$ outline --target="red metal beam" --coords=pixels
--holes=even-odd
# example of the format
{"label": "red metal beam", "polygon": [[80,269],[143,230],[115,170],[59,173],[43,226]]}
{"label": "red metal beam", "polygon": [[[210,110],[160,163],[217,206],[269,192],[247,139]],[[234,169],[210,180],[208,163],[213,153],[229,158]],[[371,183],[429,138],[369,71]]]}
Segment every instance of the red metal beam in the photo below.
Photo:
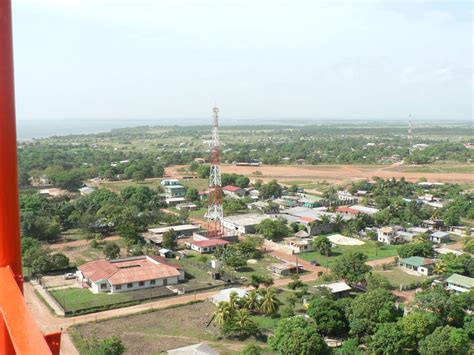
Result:
{"label": "red metal beam", "polygon": [[9,268],[4,267],[0,269],[0,310],[10,338],[13,346],[13,352],[10,348],[8,353],[0,351],[1,354],[53,354],[45,338],[39,329],[27,306],[22,294],[15,281],[12,272]]}
{"label": "red metal beam", "polygon": [[15,113],[14,82],[13,53],[11,0],[0,0],[0,315],[0,354],[59,354],[60,334],[56,333],[43,336],[29,311],[23,296],[23,281],[20,228],[17,149]]}

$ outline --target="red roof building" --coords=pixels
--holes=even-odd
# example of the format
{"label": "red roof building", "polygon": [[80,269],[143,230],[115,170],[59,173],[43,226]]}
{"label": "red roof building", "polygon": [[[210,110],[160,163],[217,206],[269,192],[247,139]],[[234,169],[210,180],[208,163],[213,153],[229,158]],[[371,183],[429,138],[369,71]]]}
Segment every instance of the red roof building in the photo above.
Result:
{"label": "red roof building", "polygon": [[222,247],[230,243],[230,242],[225,240],[216,238],[217,239],[210,239],[197,241],[193,241],[190,246],[192,250],[198,251],[200,253],[205,253],[212,252],[218,247],[222,246]]}
{"label": "red roof building", "polygon": [[86,263],[78,267],[78,278],[82,285],[90,288],[92,292],[96,293],[103,292],[109,292],[113,293],[160,286],[175,284],[184,279],[184,272],[180,267],[169,262],[166,259],[159,256],[140,256],[113,260],[99,260]]}
{"label": "red roof building", "polygon": [[224,194],[232,196],[237,197],[245,196],[247,193],[248,192],[244,189],[243,188],[231,185],[226,185],[228,186],[224,186],[223,189]]}

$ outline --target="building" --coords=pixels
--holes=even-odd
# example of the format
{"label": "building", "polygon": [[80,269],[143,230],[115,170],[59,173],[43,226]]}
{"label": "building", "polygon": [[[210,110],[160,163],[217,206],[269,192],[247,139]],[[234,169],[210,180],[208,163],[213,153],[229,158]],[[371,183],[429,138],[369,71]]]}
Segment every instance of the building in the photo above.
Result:
{"label": "building", "polygon": [[433,266],[435,263],[434,259],[420,257],[418,256],[411,257],[399,260],[398,264],[401,268],[406,270],[415,272],[418,274],[427,276],[431,274]]}
{"label": "building", "polygon": [[192,345],[174,349],[173,350],[169,350],[166,352],[170,355],[219,355],[220,353],[212,348],[208,345],[205,343],[200,343]]}
{"label": "building", "polygon": [[301,198],[297,201],[300,206],[311,208],[318,207],[322,206],[321,201],[324,199],[322,197],[306,194],[298,194]]}
{"label": "building", "polygon": [[[394,244],[398,244],[406,242],[405,237],[402,232],[403,232],[403,227],[399,226],[385,226],[387,227],[382,227],[377,229],[377,238],[378,242],[379,242],[390,245]],[[413,236],[411,233],[410,235],[411,239]]]}
{"label": "building", "polygon": [[148,231],[142,235],[146,243],[157,245],[155,246],[160,246],[163,240],[163,234],[172,229],[177,233],[178,238],[183,238],[192,236],[194,232],[198,231],[202,228],[198,225],[187,224],[183,225],[179,225],[163,227],[155,228],[148,229]]}
{"label": "building", "polygon": [[77,276],[82,287],[88,288],[94,293],[103,293],[105,292],[116,293],[149,288],[176,284],[185,279],[185,273],[179,266],[169,263],[166,259],[159,256],[139,256],[112,260],[99,260],[86,263],[78,267]]}
{"label": "building", "polygon": [[303,269],[302,265],[297,265],[296,263],[290,262],[292,263],[275,263],[270,265],[269,268],[273,273],[283,276],[288,276],[292,274],[297,273],[303,270]]}
{"label": "building", "polygon": [[39,190],[39,194],[43,195],[47,195],[51,197],[58,197],[69,194],[68,193],[68,191],[58,188],[50,188],[46,189],[43,189]]}
{"label": "building", "polygon": [[226,186],[222,188],[224,194],[227,196],[235,198],[239,198],[245,196],[247,193],[247,191],[243,188],[235,186],[229,185]]}
{"label": "building", "polygon": [[230,243],[229,241],[222,239],[216,238],[212,238],[214,239],[201,240],[193,241],[189,244],[191,249],[200,253],[208,253],[213,252],[219,247],[223,247]]}
{"label": "building", "polygon": [[335,298],[341,298],[349,296],[350,292],[352,289],[347,283],[343,281],[338,281],[340,282],[336,282],[332,283],[313,286],[315,289],[319,289],[324,288],[328,289]]}
{"label": "building", "polygon": [[165,197],[167,199],[176,198],[185,197],[186,193],[186,188],[180,185],[166,185],[165,187],[164,185]]}
{"label": "building", "polygon": [[367,214],[367,215],[372,216],[379,212],[379,209],[371,207],[369,207],[361,205],[354,205],[350,207],[353,210],[359,211],[360,213]]}
{"label": "building", "polygon": [[163,186],[174,186],[181,185],[180,181],[177,179],[164,179],[160,181],[160,185]]}
{"label": "building", "polygon": [[438,231],[433,233],[430,236],[430,241],[435,244],[439,244],[448,242],[450,239],[450,235],[448,232]]}
{"label": "building", "polygon": [[192,203],[179,203],[181,204],[177,204],[176,207],[177,210],[182,210],[193,211],[198,209],[198,206],[196,204]]}
{"label": "building", "polygon": [[439,255],[453,254],[457,256],[463,255],[464,254],[462,251],[450,249],[448,248],[439,247],[434,249],[434,252]]}
{"label": "building", "polygon": [[304,252],[313,251],[314,249],[312,241],[310,238],[300,238],[296,236],[292,237],[286,238],[285,237],[282,243],[293,253],[296,254]]}
{"label": "building", "polygon": [[237,288],[230,288],[222,290],[221,291],[210,299],[213,304],[217,305],[221,302],[229,302],[231,297],[231,294],[235,293],[238,299],[242,299],[246,297],[248,293],[248,291],[243,289]]}
{"label": "building", "polygon": [[264,220],[272,218],[273,217],[269,215],[252,213],[253,214],[244,214],[227,216],[222,220],[222,224],[225,229],[235,232],[239,234],[255,233],[257,225]]}
{"label": "building", "polygon": [[254,202],[247,204],[247,207],[251,210],[259,210],[257,211],[263,212],[270,207],[270,204],[268,202],[262,201],[258,201]]}
{"label": "building", "polygon": [[[302,225],[306,227],[307,232],[311,235],[315,235],[334,231],[336,226],[334,222],[337,214],[315,209],[303,207],[296,207],[283,211],[282,212],[281,217],[285,218],[289,224],[293,223],[297,223]],[[341,215],[343,222],[353,219],[354,217],[350,215]],[[328,222],[326,223],[321,223],[322,220],[327,218]]]}
{"label": "building", "polygon": [[87,186],[85,187],[83,187],[79,189],[78,190],[82,196],[86,196],[90,194],[95,191],[95,189],[91,187]]}
{"label": "building", "polygon": [[447,288],[448,290],[452,290],[458,292],[468,292],[472,289],[474,289],[474,278],[472,278],[465,276],[457,274],[453,274],[446,280],[447,284]]}
{"label": "building", "polygon": [[349,192],[345,190],[341,190],[337,191],[337,198],[342,201],[349,201],[351,202],[355,200],[355,197]]}

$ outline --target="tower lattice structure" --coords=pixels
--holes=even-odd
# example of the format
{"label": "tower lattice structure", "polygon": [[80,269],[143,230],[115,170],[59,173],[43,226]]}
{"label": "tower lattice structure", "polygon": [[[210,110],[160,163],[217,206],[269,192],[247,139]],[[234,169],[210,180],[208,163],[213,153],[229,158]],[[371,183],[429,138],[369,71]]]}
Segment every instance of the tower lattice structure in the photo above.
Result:
{"label": "tower lattice structure", "polygon": [[210,175],[209,180],[209,194],[207,218],[208,222],[208,236],[214,238],[220,238],[223,234],[223,228],[222,224],[223,214],[223,195],[221,175],[220,156],[220,143],[218,131],[219,123],[219,111],[218,107],[213,107],[212,138],[210,143],[211,153]]}
{"label": "tower lattice structure", "polygon": [[408,134],[407,136],[410,149],[413,145],[413,134],[412,119],[411,114],[409,118]]}

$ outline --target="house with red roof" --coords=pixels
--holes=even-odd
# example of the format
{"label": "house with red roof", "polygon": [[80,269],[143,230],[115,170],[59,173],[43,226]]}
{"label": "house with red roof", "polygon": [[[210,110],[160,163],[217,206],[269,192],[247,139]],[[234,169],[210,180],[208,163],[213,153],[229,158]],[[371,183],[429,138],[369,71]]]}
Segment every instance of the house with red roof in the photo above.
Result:
{"label": "house with red roof", "polygon": [[228,241],[223,239],[217,238],[212,238],[210,239],[200,240],[196,240],[191,243],[190,246],[191,249],[196,251],[200,253],[209,253],[215,251],[217,247],[221,247],[225,246],[231,242]]}
{"label": "house with red roof", "polygon": [[179,266],[169,262],[167,259],[160,256],[153,256],[145,255],[140,256],[111,260],[101,260],[93,261],[80,265],[77,272],[78,279],[82,287],[88,288],[94,293],[102,293],[106,292],[115,293],[176,284],[185,279],[185,272]]}
{"label": "house with red roof", "polygon": [[225,195],[236,198],[240,198],[241,197],[246,196],[247,192],[244,188],[239,187],[231,185],[228,185],[223,187],[223,191]]}

